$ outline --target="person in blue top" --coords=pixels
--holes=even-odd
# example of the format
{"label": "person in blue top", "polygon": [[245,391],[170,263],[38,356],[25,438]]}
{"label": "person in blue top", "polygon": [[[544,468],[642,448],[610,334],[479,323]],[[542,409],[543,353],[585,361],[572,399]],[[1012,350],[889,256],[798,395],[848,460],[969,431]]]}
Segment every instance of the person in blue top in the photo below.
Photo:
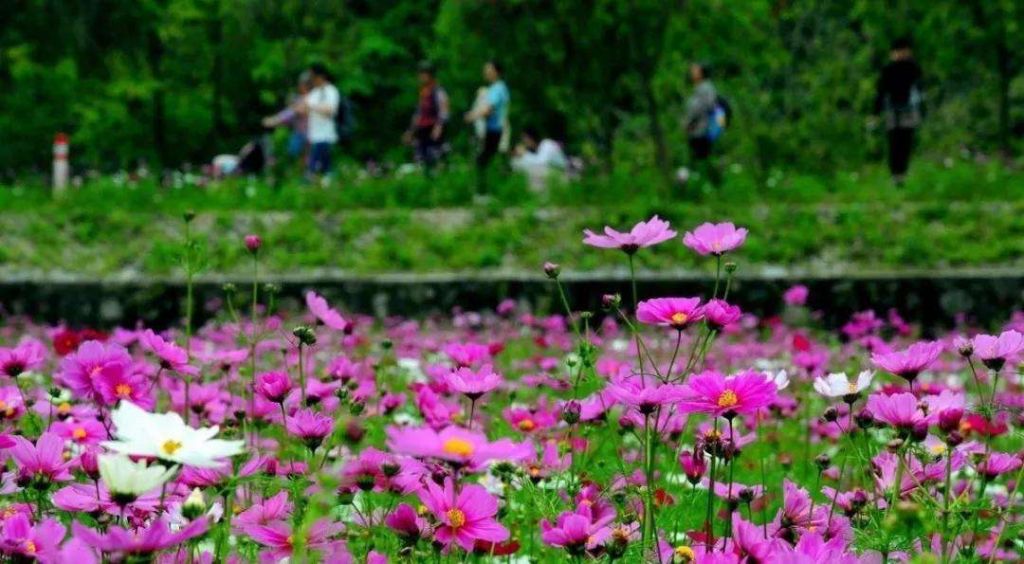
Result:
{"label": "person in blue top", "polygon": [[510,93],[503,79],[502,67],[497,61],[491,60],[483,66],[483,76],[488,84],[485,95],[481,97],[481,101],[469,112],[465,113],[465,120],[468,124],[478,120],[484,120],[484,131],[481,147],[477,157],[476,163],[478,170],[478,187],[481,192],[485,190],[483,178],[491,162],[498,152],[507,124],[507,116],[510,99]]}

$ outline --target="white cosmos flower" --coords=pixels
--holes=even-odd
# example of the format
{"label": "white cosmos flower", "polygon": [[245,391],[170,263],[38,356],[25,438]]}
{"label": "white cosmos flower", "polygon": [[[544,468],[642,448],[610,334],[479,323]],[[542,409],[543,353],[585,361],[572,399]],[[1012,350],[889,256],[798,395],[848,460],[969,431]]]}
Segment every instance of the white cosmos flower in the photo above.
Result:
{"label": "white cosmos flower", "polygon": [[780,391],[788,387],[790,381],[786,370],[783,369],[773,374],[769,373],[766,374],[768,380],[772,382],[776,387]]}
{"label": "white cosmos flower", "polygon": [[149,466],[143,461],[133,462],[126,456],[118,454],[103,454],[98,457],[98,468],[101,479],[114,497],[121,496],[128,496],[134,498],[160,487],[173,476],[176,468],[166,468],[158,464]]}
{"label": "white cosmos flower", "polygon": [[218,426],[195,429],[185,424],[178,413],[169,412],[161,414],[149,413],[130,402],[123,400],[111,415],[117,441],[107,441],[102,444],[107,448],[126,455],[151,457],[188,466],[210,468],[219,466],[223,459],[242,453],[244,441],[229,441],[212,438],[219,432]]}
{"label": "white cosmos flower", "polygon": [[850,380],[845,372],[835,373],[831,373],[824,377],[815,378],[814,385],[815,390],[827,397],[839,397],[857,394],[869,387],[874,376],[874,372],[869,370],[861,371],[854,382]]}

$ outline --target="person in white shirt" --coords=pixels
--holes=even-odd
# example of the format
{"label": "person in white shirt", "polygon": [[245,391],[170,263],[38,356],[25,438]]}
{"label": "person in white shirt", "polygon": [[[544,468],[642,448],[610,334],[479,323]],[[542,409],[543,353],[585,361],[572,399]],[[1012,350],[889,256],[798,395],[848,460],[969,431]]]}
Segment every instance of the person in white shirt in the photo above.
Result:
{"label": "person in white shirt", "polygon": [[331,162],[331,148],[338,140],[336,117],[340,102],[340,93],[331,80],[330,74],[324,65],[317,63],[310,66],[310,70],[312,88],[305,96],[304,107],[308,117],[307,134],[309,143],[308,172],[315,175],[325,174],[329,171]]}
{"label": "person in white shirt", "polygon": [[527,127],[522,132],[520,145],[516,147],[512,161],[512,169],[524,172],[527,176],[531,189],[540,190],[544,188],[547,182],[552,176],[565,173],[568,166],[568,160],[560,144],[552,139],[542,138],[533,127]]}

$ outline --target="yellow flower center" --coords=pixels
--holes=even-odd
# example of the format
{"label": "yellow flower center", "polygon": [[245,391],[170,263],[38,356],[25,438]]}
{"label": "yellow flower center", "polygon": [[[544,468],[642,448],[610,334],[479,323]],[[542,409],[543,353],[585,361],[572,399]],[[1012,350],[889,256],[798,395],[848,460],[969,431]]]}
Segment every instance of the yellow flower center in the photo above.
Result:
{"label": "yellow flower center", "polygon": [[74,439],[79,441],[84,440],[87,436],[87,431],[82,427],[78,427],[73,430],[72,435]]}
{"label": "yellow flower center", "polygon": [[1,400],[0,401],[0,410],[3,410],[7,408],[7,405],[5,401]]}
{"label": "yellow flower center", "polygon": [[115,394],[117,397],[122,399],[131,397],[132,391],[132,387],[125,383],[120,383],[115,388]]}
{"label": "yellow flower center", "polygon": [[459,509],[454,508],[449,510],[446,513],[450,526],[456,530],[466,524],[466,517],[463,511]]}
{"label": "yellow flower center", "polygon": [[62,402],[57,408],[58,414],[65,415],[71,412],[71,404],[68,402]]}
{"label": "yellow flower center", "polygon": [[536,428],[536,424],[530,419],[525,419],[518,422],[518,427],[521,431],[528,432],[533,430]]}
{"label": "yellow flower center", "polygon": [[180,441],[177,441],[172,439],[164,442],[161,448],[165,454],[169,456],[173,456],[183,445]]}
{"label": "yellow flower center", "polygon": [[947,449],[946,445],[942,443],[936,443],[929,448],[932,454],[937,456],[945,453]]}
{"label": "yellow flower center", "polygon": [[25,552],[29,554],[35,554],[37,551],[37,546],[34,541],[30,540],[26,540],[25,545]]}
{"label": "yellow flower center", "polygon": [[442,448],[443,452],[453,455],[467,457],[473,454],[473,445],[467,440],[456,438],[452,438],[444,441]]}
{"label": "yellow flower center", "polygon": [[725,390],[719,397],[717,401],[717,405],[722,408],[730,408],[734,406],[738,403],[738,398],[736,394],[733,390]]}
{"label": "yellow flower center", "polygon": [[294,542],[294,536],[289,534],[286,538],[286,543],[288,546],[292,546]]}
{"label": "yellow flower center", "polygon": [[681,312],[677,312],[672,315],[670,319],[673,325],[684,325],[688,320],[688,315]]}
{"label": "yellow flower center", "polygon": [[683,562],[693,562],[695,559],[695,554],[693,550],[688,546],[682,545],[675,548],[674,551],[676,557]]}
{"label": "yellow flower center", "polygon": [[856,382],[850,382],[848,385],[848,393],[851,394],[856,394],[858,391]]}

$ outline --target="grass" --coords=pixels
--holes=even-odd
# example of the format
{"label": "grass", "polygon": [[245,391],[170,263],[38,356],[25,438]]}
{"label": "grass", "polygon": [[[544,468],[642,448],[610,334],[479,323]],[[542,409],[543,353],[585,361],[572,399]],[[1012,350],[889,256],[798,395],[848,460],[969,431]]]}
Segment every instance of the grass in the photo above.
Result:
{"label": "grass", "polygon": [[[881,170],[838,174],[830,178],[774,173],[760,180],[736,165],[729,168],[725,185],[715,193],[669,186],[653,173],[593,175],[576,182],[552,187],[548,194],[530,193],[519,178],[509,177],[495,186],[495,200],[486,206],[468,206],[474,186],[473,174],[458,166],[433,180],[418,174],[386,178],[358,178],[354,173],[330,187],[236,179],[202,187],[186,183],[168,188],[151,181],[127,182],[114,177],[97,178],[56,201],[41,186],[19,185],[0,190],[0,268],[8,272],[73,273],[85,276],[178,275],[184,211],[196,210],[195,231],[204,249],[207,273],[235,274],[249,269],[241,237],[256,232],[266,240],[264,265],[271,272],[290,273],[326,270],[350,273],[417,272],[506,269],[535,271],[547,260],[576,265],[581,271],[622,267],[618,253],[598,252],[580,245],[582,228],[625,227],[656,212],[682,231],[705,221],[735,221],[756,233],[743,249],[743,260],[752,267],[799,266],[821,271],[916,268],[939,269],[993,265],[1018,266],[1024,249],[1024,177],[998,164],[921,162],[906,186],[895,189]],[[701,263],[679,244],[666,244],[664,251],[645,258],[644,267],[658,269],[695,269]]]}

